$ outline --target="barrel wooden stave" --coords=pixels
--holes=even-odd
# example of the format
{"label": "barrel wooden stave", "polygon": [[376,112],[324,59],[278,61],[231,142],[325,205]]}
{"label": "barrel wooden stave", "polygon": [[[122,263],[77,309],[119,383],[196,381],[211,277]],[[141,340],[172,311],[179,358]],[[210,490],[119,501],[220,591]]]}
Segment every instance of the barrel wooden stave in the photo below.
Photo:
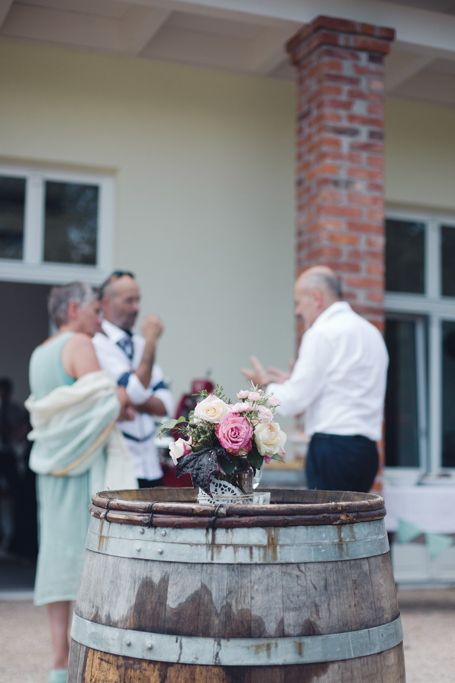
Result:
{"label": "barrel wooden stave", "polygon": [[402,644],[381,653],[355,659],[322,663],[264,667],[226,667],[177,664],[154,662],[104,653],[73,642],[71,648],[73,664],[69,672],[68,683],[147,683],[388,683],[405,683],[404,672],[404,657]]}
{"label": "barrel wooden stave", "polygon": [[87,551],[75,613],[87,620],[120,628],[175,635],[230,638],[322,635],[369,628],[393,621],[399,614],[389,555],[385,554],[358,560],[278,565],[190,564],[174,562],[157,562],[117,557]]}

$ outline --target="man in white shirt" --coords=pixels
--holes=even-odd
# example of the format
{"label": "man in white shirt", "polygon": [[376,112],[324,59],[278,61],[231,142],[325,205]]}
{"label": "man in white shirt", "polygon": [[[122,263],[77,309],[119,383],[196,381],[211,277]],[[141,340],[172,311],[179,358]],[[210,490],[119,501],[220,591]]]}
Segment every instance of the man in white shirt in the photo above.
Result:
{"label": "man in white shirt", "polygon": [[129,397],[137,412],[134,421],[119,422],[119,426],[126,439],[133,461],[136,476],[141,488],[162,485],[162,471],[154,442],[155,426],[154,416],[170,415],[174,407],[171,393],[165,384],[162,370],[155,362],[156,348],[163,329],[160,319],[155,315],[146,316],[142,324],[143,337],[133,334],[131,330],[139,313],[140,291],[132,273],[115,270],[100,290],[104,315],[103,332],[95,335],[93,342],[100,365],[120,386],[124,386]]}
{"label": "man in white shirt", "polygon": [[254,370],[242,370],[245,377],[256,384],[267,385],[267,392],[272,392],[282,403],[276,410],[283,415],[298,415],[304,412],[305,432],[311,437],[306,466],[307,481],[309,489],[368,491],[373,483],[379,464],[376,442],[381,438],[388,357],[386,347],[380,332],[371,324],[352,310],[348,303],[342,300],[341,286],[333,271],[328,267],[316,266],[305,271],[298,279],[295,286],[296,315],[302,316],[306,329],[301,344],[297,360],[291,374],[272,368],[266,371],[255,357],[251,358]]}

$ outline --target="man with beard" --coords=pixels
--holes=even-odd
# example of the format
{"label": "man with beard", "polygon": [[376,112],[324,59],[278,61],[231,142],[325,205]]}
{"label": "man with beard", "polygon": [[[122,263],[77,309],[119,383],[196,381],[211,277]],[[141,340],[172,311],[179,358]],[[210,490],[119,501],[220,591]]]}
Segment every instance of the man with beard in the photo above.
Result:
{"label": "man with beard", "polygon": [[155,421],[153,416],[163,416],[172,414],[173,404],[171,393],[165,384],[162,369],[154,362],[158,342],[163,330],[163,326],[158,316],[151,314],[145,317],[142,324],[143,337],[133,334],[132,330],[140,309],[140,291],[132,273],[121,271],[114,271],[101,288],[101,299],[104,315],[102,326],[103,332],[96,335],[93,341],[100,366],[116,381],[119,386],[124,386],[129,397],[136,410],[136,416],[133,421],[120,423],[120,428],[126,440],[132,456],[136,476],[141,489],[162,485],[162,472],[154,440],[155,430]]}

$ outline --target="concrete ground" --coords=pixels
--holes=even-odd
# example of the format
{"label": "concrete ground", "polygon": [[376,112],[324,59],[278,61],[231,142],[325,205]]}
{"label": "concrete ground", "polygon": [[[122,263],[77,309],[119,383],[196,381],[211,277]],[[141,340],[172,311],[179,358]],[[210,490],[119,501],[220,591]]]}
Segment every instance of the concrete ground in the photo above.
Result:
{"label": "concrete ground", "polygon": [[[407,683],[455,683],[455,589],[437,590],[399,590],[399,599],[403,623],[407,679]],[[30,600],[5,600],[0,600],[0,683],[46,683],[51,660],[51,645],[45,608],[35,608]]]}

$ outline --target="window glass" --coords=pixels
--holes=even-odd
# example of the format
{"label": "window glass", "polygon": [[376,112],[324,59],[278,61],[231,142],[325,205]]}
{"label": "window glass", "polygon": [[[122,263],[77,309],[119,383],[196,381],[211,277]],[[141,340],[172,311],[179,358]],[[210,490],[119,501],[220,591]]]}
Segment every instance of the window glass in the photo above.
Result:
{"label": "window glass", "polygon": [[441,225],[441,290],[443,296],[448,296],[455,297],[455,227]]}
{"label": "window glass", "polygon": [[385,445],[386,465],[394,467],[419,467],[419,461],[417,387],[416,342],[415,322],[411,320],[403,320],[387,319],[385,337],[390,359],[388,377],[385,407]]}
{"label": "window glass", "polygon": [[420,222],[391,219],[386,219],[386,290],[391,292],[424,293],[424,250],[425,224]]}
{"label": "window glass", "polygon": [[442,321],[442,442],[443,450],[442,467],[455,467],[455,321]]}
{"label": "window glass", "polygon": [[0,176],[0,258],[11,259],[23,259],[23,254],[24,223],[25,201],[25,179],[4,176]]}
{"label": "window glass", "polygon": [[73,183],[46,181],[45,186],[45,214],[44,261],[52,262],[96,265],[97,261],[98,194],[98,186]]}

